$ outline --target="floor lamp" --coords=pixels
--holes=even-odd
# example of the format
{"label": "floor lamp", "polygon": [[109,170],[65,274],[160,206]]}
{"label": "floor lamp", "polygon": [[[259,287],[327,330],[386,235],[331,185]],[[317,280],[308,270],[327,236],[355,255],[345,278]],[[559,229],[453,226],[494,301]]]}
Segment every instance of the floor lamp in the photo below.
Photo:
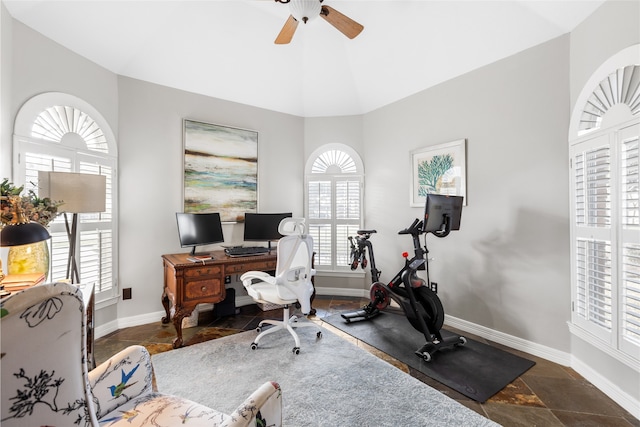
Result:
{"label": "floor lamp", "polygon": [[[69,252],[67,266],[67,278],[73,283],[80,283],[76,255],[78,213],[89,213],[104,212],[106,208],[106,177],[102,175],[62,172],[44,172],[40,171],[38,177],[39,197],[48,197],[52,200],[62,202],[59,210],[64,213],[66,229],[69,240]],[[72,220],[70,226],[68,214],[72,214]]]}

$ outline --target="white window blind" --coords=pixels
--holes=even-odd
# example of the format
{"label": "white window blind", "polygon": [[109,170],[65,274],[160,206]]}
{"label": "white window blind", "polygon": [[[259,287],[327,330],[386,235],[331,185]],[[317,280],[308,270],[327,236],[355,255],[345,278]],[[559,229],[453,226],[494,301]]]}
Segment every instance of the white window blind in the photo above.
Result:
{"label": "white window blind", "polygon": [[354,235],[357,229],[361,228],[362,218],[362,175],[358,173],[358,169],[354,160],[350,155],[341,150],[329,149],[315,156],[311,168],[311,174],[307,175],[306,196],[306,214],[309,226],[309,232],[314,239],[315,261],[315,267],[319,270],[348,270],[350,248],[348,242],[348,236]]}
{"label": "white window blind", "polygon": [[573,238],[573,309],[572,322],[599,339],[607,343],[613,351],[638,359],[640,355],[640,223],[638,153],[638,137],[640,125],[634,124],[611,130],[604,130],[595,135],[584,137],[571,147],[573,218],[572,234]]}
{"label": "white window blind", "polygon": [[620,344],[622,348],[632,352],[640,347],[640,238],[640,201],[639,142],[640,124],[622,130],[619,135],[620,145],[620,212],[622,257],[621,262],[621,315]]}
{"label": "white window blind", "polygon": [[[24,162],[26,182],[25,188],[38,193],[38,171],[75,172],[93,174],[101,174],[106,176],[107,188],[106,211],[102,213],[79,213],[77,255],[81,283],[95,283],[96,294],[108,298],[113,296],[115,279],[113,272],[114,247],[113,234],[113,167],[98,163],[94,157],[89,161],[77,153],[70,153],[67,158],[57,155],[52,155],[42,152],[46,147],[41,145],[30,146],[26,142],[21,145],[25,150],[36,148],[41,152],[27,151],[20,152]],[[67,269],[69,245],[68,238],[65,228],[64,215],[61,215],[48,226],[52,237],[50,241],[50,257],[51,261],[50,280],[55,281],[67,278]],[[69,222],[72,214],[68,214]]]}
{"label": "white window blind", "polygon": [[610,332],[612,322],[611,255],[611,246],[609,242],[578,239],[577,244],[577,286],[576,313],[584,319]]}

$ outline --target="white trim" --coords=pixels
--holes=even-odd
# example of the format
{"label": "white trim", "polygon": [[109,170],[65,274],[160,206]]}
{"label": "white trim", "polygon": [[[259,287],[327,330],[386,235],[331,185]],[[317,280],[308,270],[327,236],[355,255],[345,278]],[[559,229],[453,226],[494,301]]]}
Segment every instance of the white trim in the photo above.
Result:
{"label": "white trim", "polygon": [[571,355],[568,353],[514,336],[454,317],[445,314],[445,325],[453,327],[473,334],[489,340],[532,355],[537,356],[564,366],[570,366],[571,362]]}
{"label": "white trim", "polygon": [[640,420],[640,400],[626,393],[615,384],[586,364],[580,360],[572,356],[571,368],[581,375],[592,384],[636,418]]}
{"label": "white trim", "polygon": [[321,287],[316,287],[316,295],[342,296],[350,297],[369,298],[369,290],[360,289],[352,288],[343,288]]}
{"label": "white trim", "polygon": [[608,59],[596,70],[585,84],[573,107],[568,136],[568,139],[571,143],[580,136],[579,129],[580,119],[586,103],[593,91],[601,81],[607,77],[616,69],[633,64],[638,64],[640,61],[640,44],[637,44],[622,50]]}
{"label": "white trim", "polygon": [[364,278],[366,274],[364,271],[358,270],[354,271],[340,270],[318,270],[317,268],[315,277],[328,277],[353,278]]}
{"label": "white trim", "polygon": [[31,127],[39,114],[47,108],[56,105],[64,105],[74,107],[89,115],[98,125],[104,134],[109,148],[109,152],[106,156],[117,158],[117,146],[115,136],[111,128],[100,112],[89,103],[73,95],[59,92],[46,92],[32,97],[21,106],[16,116],[14,127],[14,134],[31,139]]}
{"label": "white trim", "polygon": [[[321,146],[312,152],[308,158],[305,168],[305,175],[314,175],[311,172],[315,160],[323,153],[327,151],[334,150],[342,151],[349,155],[356,165],[356,176],[364,175],[364,166],[360,155],[351,147],[347,145],[339,143],[329,143]],[[341,174],[341,176],[349,176],[352,174]]]}

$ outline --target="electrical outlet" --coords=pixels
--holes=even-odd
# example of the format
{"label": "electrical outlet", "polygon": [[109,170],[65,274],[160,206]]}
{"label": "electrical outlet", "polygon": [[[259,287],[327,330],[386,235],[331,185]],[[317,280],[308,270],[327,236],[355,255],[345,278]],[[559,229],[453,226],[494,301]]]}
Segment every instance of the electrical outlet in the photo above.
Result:
{"label": "electrical outlet", "polygon": [[132,288],[123,288],[123,300],[127,300],[132,299]]}
{"label": "electrical outlet", "polygon": [[224,283],[226,284],[230,284],[231,282],[231,277],[232,276],[229,275],[225,276]]}
{"label": "electrical outlet", "polygon": [[438,286],[436,282],[431,282],[430,285],[431,290],[436,293],[437,293],[437,290]]}

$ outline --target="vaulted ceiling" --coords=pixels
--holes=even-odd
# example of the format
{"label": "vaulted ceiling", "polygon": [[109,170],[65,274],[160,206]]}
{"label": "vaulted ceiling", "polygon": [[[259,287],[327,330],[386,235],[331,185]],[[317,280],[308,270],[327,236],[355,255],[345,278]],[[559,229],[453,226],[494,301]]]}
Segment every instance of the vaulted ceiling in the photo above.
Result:
{"label": "vaulted ceiling", "polygon": [[198,0],[194,1],[118,0],[104,1],[2,0],[12,17],[62,45],[117,74],[209,96],[305,117],[363,114],[571,31],[602,4],[605,0],[468,0],[413,0],[324,0],[323,4],[330,6],[365,26],[362,34],[350,40],[321,18],[299,24],[291,43],[277,46],[274,41],[289,15],[289,5],[267,0]]}

